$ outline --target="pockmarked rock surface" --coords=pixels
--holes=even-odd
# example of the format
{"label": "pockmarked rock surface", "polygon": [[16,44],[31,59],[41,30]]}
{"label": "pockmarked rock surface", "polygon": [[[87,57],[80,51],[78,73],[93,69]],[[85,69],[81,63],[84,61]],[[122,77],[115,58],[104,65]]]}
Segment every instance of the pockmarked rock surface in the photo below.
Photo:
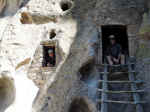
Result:
{"label": "pockmarked rock surface", "polygon": [[[0,0],[0,42],[0,112],[72,112],[75,105],[84,112],[97,112],[95,99],[89,96],[87,91],[83,92],[82,91],[86,87],[80,79],[81,76],[91,74],[98,74],[98,70],[96,70],[95,66],[100,57],[98,57],[98,49],[102,49],[101,44],[102,37],[101,32],[101,25],[124,25],[129,26],[129,41],[131,48],[130,53],[142,60],[149,57],[149,55],[142,53],[143,45],[147,47],[148,51],[150,50],[146,41],[142,39],[138,34],[144,25],[143,16],[145,14],[150,14],[146,11],[150,9],[149,1],[143,0],[76,0]],[[47,43],[51,45],[52,43],[57,48],[56,55],[57,62],[55,68],[42,68],[43,52],[43,46]],[[149,80],[148,73],[140,72],[145,74],[143,78],[145,81],[147,76]],[[148,112],[149,102],[145,107],[145,111]],[[142,87],[146,88],[150,86],[147,84]],[[51,37],[52,31],[56,35]],[[131,111],[133,109],[127,108],[127,111]],[[135,47],[131,41],[137,44]],[[96,94],[93,90],[90,94]],[[114,112],[116,106],[112,107]]]}

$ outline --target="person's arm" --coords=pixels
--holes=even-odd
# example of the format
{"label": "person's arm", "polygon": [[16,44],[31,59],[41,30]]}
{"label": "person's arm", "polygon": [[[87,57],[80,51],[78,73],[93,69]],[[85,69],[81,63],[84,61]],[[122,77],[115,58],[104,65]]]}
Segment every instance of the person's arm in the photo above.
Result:
{"label": "person's arm", "polygon": [[122,54],[122,49],[121,45],[118,44],[118,46],[119,54],[118,59],[120,59]]}
{"label": "person's arm", "polygon": [[110,56],[111,55],[110,52],[110,48],[109,46],[106,50],[105,54],[106,56]]}
{"label": "person's arm", "polygon": [[109,64],[112,65],[113,65],[113,62],[111,58],[111,54],[110,51],[111,53],[110,48],[109,46],[106,51],[106,55],[105,53],[106,57],[106,58]]}
{"label": "person's arm", "polygon": [[119,53],[118,54],[118,58],[113,58],[113,61],[117,63],[119,63],[120,57],[121,59],[122,50],[121,45],[117,44],[117,48]]}

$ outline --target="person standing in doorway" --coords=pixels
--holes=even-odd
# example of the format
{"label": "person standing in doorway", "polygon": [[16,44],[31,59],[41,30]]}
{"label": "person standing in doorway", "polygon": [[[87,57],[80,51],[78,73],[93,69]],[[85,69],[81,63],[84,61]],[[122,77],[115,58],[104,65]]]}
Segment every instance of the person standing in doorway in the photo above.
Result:
{"label": "person standing in doorway", "polygon": [[109,37],[110,41],[110,45],[108,47],[106,52],[106,56],[107,62],[111,65],[121,64],[125,64],[125,57],[122,52],[122,48],[121,45],[116,42],[116,39],[114,35],[110,35]]}

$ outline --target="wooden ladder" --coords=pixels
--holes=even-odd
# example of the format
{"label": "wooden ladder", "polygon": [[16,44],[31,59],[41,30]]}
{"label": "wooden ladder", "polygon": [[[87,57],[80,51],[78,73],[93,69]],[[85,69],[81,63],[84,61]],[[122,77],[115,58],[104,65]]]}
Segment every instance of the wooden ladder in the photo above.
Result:
{"label": "wooden ladder", "polygon": [[[138,90],[137,85],[135,84],[139,83],[143,83],[143,81],[141,81],[135,80],[135,75],[137,72],[135,70],[135,63],[128,63],[130,64],[122,65],[110,65],[106,64],[102,65],[104,66],[104,72],[100,72],[101,75],[102,73],[102,80],[99,80],[100,83],[102,83],[102,89],[97,89],[98,92],[101,92],[101,99],[97,100],[99,101],[97,102],[101,104],[101,108],[98,110],[101,112],[108,112],[108,103],[112,103],[125,104],[131,104],[136,105],[136,112],[144,112],[142,105],[143,103],[147,103],[145,101],[141,101],[139,93],[143,93],[145,91],[143,90]],[[127,72],[115,72],[116,74],[120,74],[127,73],[128,75],[129,80],[125,81],[108,81],[108,77],[110,73],[111,74],[108,70],[108,67],[118,67],[120,66],[126,66],[128,68]],[[111,94],[116,94],[127,93],[131,93],[133,96],[133,100],[135,101],[131,102],[133,101],[117,101],[109,100],[108,97],[108,93]],[[119,84],[126,83],[124,84],[129,83],[131,87],[131,91],[110,91],[108,88],[108,84],[110,83]]]}

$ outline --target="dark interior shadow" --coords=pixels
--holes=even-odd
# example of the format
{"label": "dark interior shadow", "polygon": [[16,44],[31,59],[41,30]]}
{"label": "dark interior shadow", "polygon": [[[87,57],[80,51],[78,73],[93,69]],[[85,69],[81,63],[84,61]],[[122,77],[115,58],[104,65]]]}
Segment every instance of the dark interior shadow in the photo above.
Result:
{"label": "dark interior shadow", "polygon": [[108,37],[111,35],[114,35],[116,38],[117,43],[120,44],[125,55],[129,55],[129,47],[128,38],[127,31],[127,27],[123,25],[104,25],[106,26],[102,26],[102,47],[103,51],[102,49],[103,53],[103,63],[104,61],[104,57],[105,59],[107,49],[110,44],[110,41]]}
{"label": "dark interior shadow", "polygon": [[30,0],[24,0],[21,4],[19,8],[21,8],[25,6]]}
{"label": "dark interior shadow", "polygon": [[90,106],[86,100],[82,97],[80,98],[81,97],[74,99],[71,104],[69,110],[69,112],[93,112],[90,110]]}
{"label": "dark interior shadow", "polygon": [[79,75],[80,79],[80,80],[84,81],[87,80],[91,73],[94,67],[94,60],[91,60],[89,61],[84,64],[83,65],[79,70],[79,71],[80,77]]}

